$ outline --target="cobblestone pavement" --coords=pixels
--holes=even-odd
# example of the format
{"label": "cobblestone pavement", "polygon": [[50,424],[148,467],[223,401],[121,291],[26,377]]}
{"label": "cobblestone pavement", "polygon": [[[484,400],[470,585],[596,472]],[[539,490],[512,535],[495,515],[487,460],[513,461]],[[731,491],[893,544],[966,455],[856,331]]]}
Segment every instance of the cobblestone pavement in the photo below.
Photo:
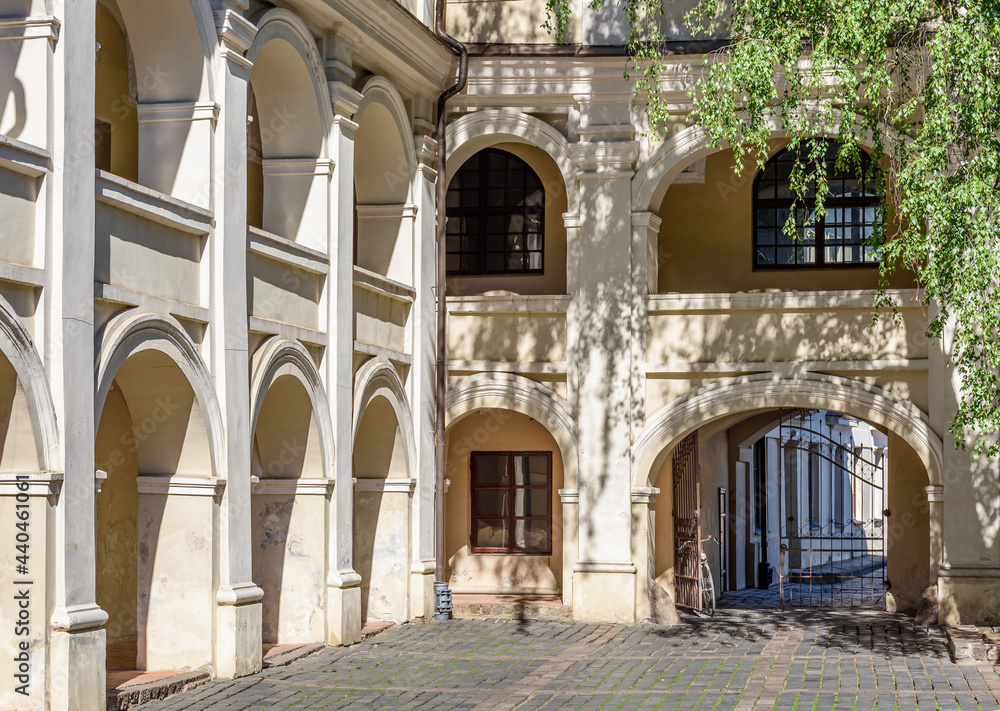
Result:
{"label": "cobblestone pavement", "polygon": [[687,625],[674,627],[597,625],[582,623],[464,620],[397,627],[348,648],[328,648],[289,665],[236,681],[219,681],[143,707],[143,711],[237,711],[349,709],[597,710],[655,709],[721,711],[868,709],[911,710],[1000,709],[1000,676],[995,666],[954,664],[948,658],[946,637],[941,629],[915,627],[910,619],[876,612],[802,612],[722,611],[713,619],[691,619]]}

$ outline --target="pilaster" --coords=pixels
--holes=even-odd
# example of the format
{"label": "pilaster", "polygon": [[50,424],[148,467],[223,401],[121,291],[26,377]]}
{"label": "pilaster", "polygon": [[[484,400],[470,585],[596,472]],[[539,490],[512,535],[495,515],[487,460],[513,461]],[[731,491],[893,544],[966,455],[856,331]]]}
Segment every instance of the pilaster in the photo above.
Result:
{"label": "pilaster", "polygon": [[627,623],[635,620],[635,569],[632,556],[630,488],[630,448],[633,405],[632,342],[634,301],[631,208],[631,179],[638,148],[628,125],[589,125],[579,131],[586,140],[571,147],[580,187],[579,272],[573,302],[577,388],[574,409],[578,417],[580,450],[579,489],[579,520],[601,522],[601,527],[581,526],[578,560],[574,567],[573,613],[580,618]]}
{"label": "pilaster", "polygon": [[436,141],[431,137],[432,123],[417,120],[414,141],[418,163],[411,194],[416,213],[415,217],[413,247],[413,284],[416,294],[410,321],[410,346],[413,362],[407,381],[408,396],[414,421],[417,487],[413,497],[413,559],[411,567],[411,616],[433,617],[435,603],[433,589],[435,566],[434,535],[435,531],[434,492],[436,468],[434,438],[436,411],[435,373],[436,357],[436,302],[435,293],[437,269],[435,185],[437,177],[436,166]]}
{"label": "pilaster", "polygon": [[[52,605],[48,623],[48,654],[44,648],[33,650],[32,702],[12,708],[104,710],[106,613],[96,605],[94,462],[95,433],[94,392],[94,321],[93,278],[95,259],[95,179],[94,120],[96,20],[93,3],[53,2],[52,13],[61,26],[58,41],[51,45],[53,73],[48,97],[56,97],[49,121],[53,170],[42,185],[50,208],[45,260],[46,280],[38,310],[41,316],[39,345],[48,370],[59,436],[58,466],[63,469],[63,480],[54,517],[53,572],[51,578],[38,569],[33,596]],[[34,561],[44,561],[45,549],[34,549]],[[42,689],[46,689],[47,704],[38,703]],[[36,618],[36,625],[44,625],[45,615]]]}
{"label": "pilaster", "polygon": [[206,357],[214,376],[226,431],[224,459],[226,483],[219,505],[218,547],[219,584],[216,593],[215,630],[215,670],[218,677],[231,678],[253,673],[262,669],[261,626],[261,602],[263,591],[252,582],[250,422],[246,273],[247,196],[246,127],[247,86],[252,65],[243,55],[249,49],[257,30],[242,14],[245,2],[219,2],[215,17],[220,46],[216,61],[218,94],[221,98],[214,142],[213,183],[215,230],[210,236],[210,323]]}
{"label": "pilaster", "polygon": [[334,468],[337,485],[332,496],[329,520],[329,552],[327,588],[328,642],[332,644],[350,644],[360,640],[361,620],[361,577],[353,568],[353,329],[354,141],[358,125],[352,120],[362,96],[346,83],[337,80],[328,58],[328,84],[334,116],[329,155],[335,166],[331,186],[331,228],[328,241],[329,269],[326,304],[329,346],[325,355],[322,371],[330,398],[335,440]]}

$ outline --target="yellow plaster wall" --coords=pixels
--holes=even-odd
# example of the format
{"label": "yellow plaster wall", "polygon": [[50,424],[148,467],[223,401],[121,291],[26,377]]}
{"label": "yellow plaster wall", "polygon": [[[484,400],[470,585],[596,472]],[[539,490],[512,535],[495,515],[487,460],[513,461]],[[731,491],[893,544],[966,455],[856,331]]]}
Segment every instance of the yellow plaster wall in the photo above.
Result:
{"label": "yellow plaster wall", "polygon": [[930,569],[930,530],[929,507],[924,487],[928,485],[927,473],[915,451],[895,433],[888,432],[888,479],[887,505],[892,514],[886,519],[886,539],[888,554],[887,576],[891,583],[890,593],[896,609],[900,611],[916,609],[922,591],[933,582]]}
{"label": "yellow plaster wall", "polygon": [[[753,223],[752,194],[754,172],[748,169],[740,176],[735,176],[732,152],[726,149],[706,157],[705,183],[674,184],[667,190],[658,213],[663,222],[659,237],[659,291],[686,293],[725,293],[776,290],[833,290],[878,288],[878,270],[872,268],[821,269],[756,271],[752,269],[752,227]],[[913,287],[913,279],[901,272],[891,279],[890,286],[897,288]],[[775,141],[771,147],[776,152],[781,143]]]}
{"label": "yellow plaster wall", "polygon": [[[96,134],[98,166],[109,170],[114,174],[134,182],[138,181],[138,124],[134,94],[130,97],[127,40],[112,12],[102,1],[96,4],[97,25],[96,38],[100,47],[96,59],[96,119],[110,124],[110,136]],[[105,164],[101,165],[103,155]]]}
{"label": "yellow plaster wall", "polygon": [[[449,571],[449,584],[455,592],[509,593],[535,591],[542,593],[557,593],[562,591],[562,569],[563,523],[561,502],[557,492],[563,485],[563,467],[561,455],[556,442],[543,425],[521,414],[505,410],[484,410],[467,416],[450,427],[446,436],[447,474],[450,484],[445,503],[447,520],[446,549]],[[473,554],[470,550],[471,522],[471,481],[470,454],[474,451],[552,451],[552,510],[553,514],[552,552],[550,556],[482,554]]]}
{"label": "yellow plaster wall", "polygon": [[673,508],[672,457],[668,455],[653,481],[653,485],[661,490],[654,505],[655,517],[654,545],[655,549],[654,562],[656,581],[666,590],[672,599],[676,599],[674,581],[675,548],[673,526]]}
{"label": "yellow plaster wall", "polygon": [[107,477],[96,497],[96,602],[110,616],[106,626],[108,644],[131,643],[137,640],[137,535],[138,497],[136,483],[138,460],[136,448],[131,437],[132,423],[127,405],[119,390],[113,389],[108,394],[97,432],[95,451],[95,467],[107,472]]}
{"label": "yellow plaster wall", "polygon": [[[539,0],[522,0],[460,1],[450,0],[446,12],[448,33],[464,42],[475,43],[523,43],[538,44],[555,43],[555,37],[541,26],[546,20],[546,5]],[[579,4],[574,2],[575,12],[571,15],[566,40],[572,42],[580,42]]]}

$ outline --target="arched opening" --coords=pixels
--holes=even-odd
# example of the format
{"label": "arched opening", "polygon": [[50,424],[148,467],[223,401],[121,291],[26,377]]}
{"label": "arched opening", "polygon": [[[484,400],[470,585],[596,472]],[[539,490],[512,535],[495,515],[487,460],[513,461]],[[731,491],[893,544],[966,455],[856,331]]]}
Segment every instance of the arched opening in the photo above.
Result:
{"label": "arched opening", "polygon": [[498,142],[482,149],[480,140],[473,140],[457,149],[449,164],[448,221],[448,287],[450,292],[465,294],[501,293],[558,295],[566,293],[567,239],[563,215],[568,209],[564,179],[557,164],[543,149],[525,142]]}
{"label": "arched opening", "polygon": [[[780,217],[776,203],[769,206],[774,212],[757,214],[756,186],[760,176],[753,165],[747,166],[737,175],[735,159],[731,148],[710,152],[699,143],[689,138],[690,145],[673,146],[677,154],[671,157],[672,168],[660,177],[657,164],[664,162],[652,159],[637,175],[632,197],[640,203],[649,199],[651,208],[662,221],[658,236],[658,292],[663,293],[735,293],[768,290],[796,291],[872,289],[878,287],[878,269],[845,267],[831,263],[780,269],[759,265],[755,247],[758,220],[768,221],[766,239],[770,259],[784,258],[806,252],[808,245],[791,242],[775,223]],[[855,225],[859,228],[859,239],[865,234],[863,220],[854,225],[849,213],[831,213],[829,217],[841,219],[840,232],[830,231],[831,236],[853,238]],[[912,288],[913,280],[900,270],[890,277],[890,288]],[[769,144],[772,157],[776,157],[786,148],[787,140],[774,137]],[[843,193],[845,184],[842,176],[836,188]],[[831,259],[838,252],[831,241]],[[789,168],[782,162],[782,177]],[[840,255],[845,252],[842,238]]]}
{"label": "arched opening", "polygon": [[914,448],[898,433],[845,411],[813,407],[747,410],[706,421],[662,452],[653,485],[661,490],[655,504],[653,576],[681,609],[698,604],[699,566],[693,541],[711,536],[716,540],[704,544],[719,606],[739,609],[856,607],[914,612],[924,590],[936,579],[931,556],[931,519],[925,489],[931,478]]}
{"label": "arched opening", "polygon": [[415,161],[410,137],[409,121],[402,103],[394,88],[384,79],[374,77],[364,89],[365,98],[355,117],[359,125],[355,138],[355,265],[373,273],[407,285],[413,284],[413,246],[416,211],[410,200],[410,187],[415,169]]}
{"label": "arched opening", "polygon": [[213,100],[209,57],[215,38],[214,20],[201,14],[200,6],[184,0],[166,0],[152,4],[136,0],[100,0],[95,6],[97,28],[95,128],[97,167],[120,177],[203,207],[209,207],[209,164],[208,160],[217,108]]}
{"label": "arched opening", "polygon": [[278,376],[269,386],[259,410],[253,437],[252,472],[258,479],[253,488],[251,517],[252,522],[253,580],[264,592],[262,603],[262,636],[265,652],[275,645],[323,642],[325,634],[325,605],[327,547],[325,536],[328,499],[332,482],[324,477],[324,461],[319,426],[310,395],[299,376],[287,373]]}
{"label": "arched opening", "polygon": [[107,626],[107,667],[119,684],[134,670],[181,670],[211,667],[213,660],[213,620],[217,582],[214,534],[223,482],[214,477],[213,453],[202,405],[183,369],[172,356],[147,342],[131,353],[117,371],[105,374],[110,382],[100,415],[95,447],[95,467],[108,475],[96,498],[96,528],[97,604],[109,614]]}
{"label": "arched opening", "polygon": [[263,18],[261,31],[248,55],[254,63],[248,89],[248,225],[320,250],[325,249],[327,230],[327,196],[331,167],[323,158],[325,132],[313,75],[306,62],[307,48],[300,48],[302,38],[283,21],[284,13],[277,11],[277,19]]}
{"label": "arched opening", "polygon": [[542,423],[514,410],[494,408],[475,409],[450,423],[446,436],[447,474],[450,484],[445,496],[447,578],[457,602],[500,601],[513,596],[519,600],[562,602],[564,590],[564,516],[559,492],[564,486],[563,454],[557,441]]}
{"label": "arched opening", "polygon": [[411,536],[411,506],[416,480],[411,478],[407,438],[399,421],[397,407],[384,395],[376,395],[368,402],[357,425],[354,446],[354,475],[356,479],[354,503],[354,568],[361,577],[361,622],[403,621],[409,618],[409,580]]}
{"label": "arched opening", "polygon": [[100,0],[96,6],[96,34],[98,47],[96,61],[95,151],[97,168],[134,182],[138,182],[138,141],[137,94],[135,65],[121,13],[115,0]]}

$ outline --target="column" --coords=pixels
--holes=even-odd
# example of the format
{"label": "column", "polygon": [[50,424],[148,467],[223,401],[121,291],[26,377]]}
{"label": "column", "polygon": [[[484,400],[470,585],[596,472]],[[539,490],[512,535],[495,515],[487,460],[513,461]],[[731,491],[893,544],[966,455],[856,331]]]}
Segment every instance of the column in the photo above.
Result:
{"label": "column", "polygon": [[[328,251],[330,261],[326,305],[329,344],[322,369],[330,401],[336,447],[334,461],[336,485],[331,501],[329,521],[329,553],[327,583],[327,608],[328,642],[332,644],[350,644],[360,640],[361,622],[361,577],[353,568],[353,326],[354,140],[358,125],[352,120],[362,96],[347,83],[351,77],[349,57],[327,60],[327,74],[334,117],[329,156],[335,165],[331,189],[331,226]],[[336,52],[343,49],[339,39],[329,43]]]}
{"label": "column", "polygon": [[[34,589],[34,593],[52,599],[48,654],[50,669],[39,663],[31,681],[37,695],[47,685],[48,704],[45,708],[102,711],[105,707],[105,612],[96,605],[94,462],[95,431],[94,398],[94,317],[93,296],[95,200],[94,104],[95,82],[95,17],[94,4],[62,1],[53,3],[52,13],[61,23],[58,41],[52,44],[53,81],[48,93],[54,105],[50,117],[53,172],[44,180],[45,199],[51,207],[45,259],[46,279],[41,298],[40,346],[48,371],[59,432],[59,464],[63,469],[63,481],[55,514],[52,590]],[[42,663],[43,654],[38,650],[35,659]],[[31,702],[26,708],[44,708]]]}
{"label": "column", "polygon": [[413,551],[411,567],[411,615],[429,619],[434,615],[435,531],[435,456],[434,437],[436,417],[436,325],[436,297],[437,253],[435,188],[437,176],[436,167],[436,141],[432,138],[433,126],[429,121],[416,120],[417,134],[414,138],[418,165],[411,193],[416,213],[413,247],[413,285],[416,293],[409,324],[410,346],[413,361],[407,382],[408,395],[414,423],[416,458],[415,476],[417,485],[413,498]]}
{"label": "column", "polygon": [[[573,596],[574,615],[583,619],[629,623],[635,620],[636,569],[632,558],[630,437],[633,408],[632,339],[633,314],[631,188],[632,166],[639,150],[630,125],[593,125],[578,130],[583,141],[572,147],[580,187],[579,286],[573,295],[577,388],[574,409],[578,418],[579,454],[579,509],[580,525],[579,558],[574,567]],[[606,107],[588,108],[587,115],[606,113]]]}
{"label": "column", "polygon": [[226,485],[221,494],[219,521],[219,583],[216,595],[215,628],[215,655],[216,675],[227,679],[253,673],[262,669],[261,626],[261,589],[252,583],[250,474],[249,371],[246,282],[247,183],[246,160],[246,103],[251,63],[243,56],[253,41],[257,29],[241,15],[247,8],[246,0],[226,0],[217,4],[216,19],[220,48],[216,63],[219,94],[222,100],[215,140],[214,206],[217,226],[210,238],[211,323],[205,356],[214,376],[226,432],[224,458]]}

